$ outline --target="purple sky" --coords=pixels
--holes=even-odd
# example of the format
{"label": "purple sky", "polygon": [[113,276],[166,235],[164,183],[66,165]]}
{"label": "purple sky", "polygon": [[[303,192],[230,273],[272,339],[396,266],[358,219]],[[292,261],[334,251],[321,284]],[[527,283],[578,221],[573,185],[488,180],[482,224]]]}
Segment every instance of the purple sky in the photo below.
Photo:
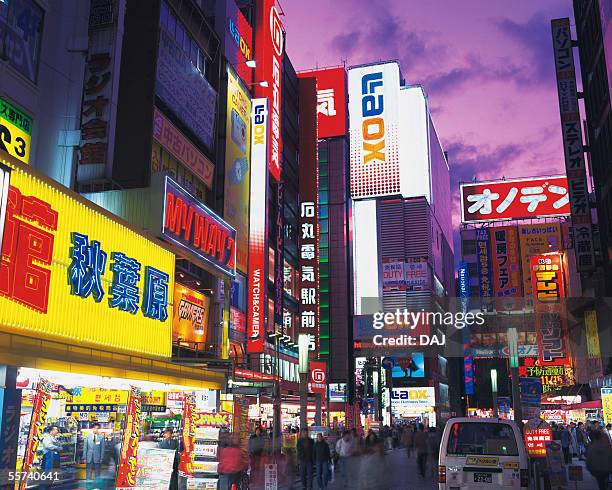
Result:
{"label": "purple sky", "polygon": [[[279,0],[285,14],[283,19],[287,33],[287,52],[297,70],[343,64],[349,65],[398,58],[406,82],[423,84],[430,101],[435,123],[444,148],[448,151],[452,175],[453,195],[458,203],[458,180],[479,179],[532,176],[563,172],[564,166],[549,20],[559,17],[573,17],[570,0],[518,0],[511,2],[484,0]],[[459,219],[455,212],[455,225]]]}

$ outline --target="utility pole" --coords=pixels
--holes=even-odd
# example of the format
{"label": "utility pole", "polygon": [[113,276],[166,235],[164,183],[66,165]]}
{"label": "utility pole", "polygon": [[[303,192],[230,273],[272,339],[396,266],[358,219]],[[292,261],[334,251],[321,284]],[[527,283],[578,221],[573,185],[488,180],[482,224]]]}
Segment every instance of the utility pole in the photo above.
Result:
{"label": "utility pole", "polygon": [[516,328],[513,327],[508,329],[508,334],[507,334],[509,349],[509,363],[511,376],[512,398],[513,402],[514,418],[515,422],[521,427],[523,418],[522,413],[522,407],[520,397],[519,368],[518,343],[518,334]]}

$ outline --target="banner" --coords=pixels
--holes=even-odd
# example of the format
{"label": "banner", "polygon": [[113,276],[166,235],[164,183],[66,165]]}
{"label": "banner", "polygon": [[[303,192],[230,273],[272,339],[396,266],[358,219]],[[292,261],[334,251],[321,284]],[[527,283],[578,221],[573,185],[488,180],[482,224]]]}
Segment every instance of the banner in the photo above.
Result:
{"label": "banner", "polygon": [[[33,462],[36,457],[39,446],[43,436],[51,397],[52,385],[47,379],[41,378],[39,381],[32,411],[28,437],[22,465],[20,471],[27,475]],[[19,484],[19,490],[25,490],[26,484],[30,481],[24,477]]]}
{"label": "banner", "polygon": [[492,279],[491,258],[489,232],[487,228],[479,228],[476,232],[477,260],[477,269],[482,305],[483,309],[488,309],[491,304],[492,296]]}
{"label": "banner", "polygon": [[251,100],[248,93],[232,69],[228,67],[227,74],[228,78],[227,99],[224,195],[224,218],[236,228],[236,268],[246,274],[248,265],[249,206],[251,128],[250,122],[251,106]]}
{"label": "banner", "polygon": [[[464,383],[466,395],[474,395],[474,373],[473,356],[470,350],[470,328],[467,324],[462,330],[462,342],[464,350]],[[458,293],[460,304],[461,312],[465,313],[469,310],[470,296],[469,273],[467,262],[462,261],[459,263],[458,276]]]}
{"label": "banner", "polygon": [[405,291],[406,285],[404,275],[404,265],[403,260],[394,258],[382,257],[382,281],[383,291],[385,292],[397,290]]}
{"label": "banner", "polygon": [[429,272],[429,268],[426,257],[413,257],[415,258],[410,258],[403,264],[404,270],[405,289],[408,291],[423,291],[429,289],[430,285]]}
{"label": "banner", "polygon": [[571,360],[567,330],[567,322],[565,308],[565,296],[562,257],[560,253],[550,253],[545,255],[538,255],[530,257],[536,330],[538,342],[539,360],[542,365],[552,364],[559,365],[571,365]]}
{"label": "banner", "polygon": [[520,260],[518,233],[516,226],[506,226],[508,227],[490,228],[491,234],[491,242],[493,270],[493,294],[495,298],[495,309],[498,311],[509,311],[522,309],[522,290]]}
{"label": "banner", "polygon": [[542,420],[542,425],[539,427],[532,427],[527,424],[524,428],[524,439],[526,448],[529,456],[532,457],[546,457],[546,443],[552,440],[552,429]]}
{"label": "banner", "polygon": [[185,477],[193,477],[193,463],[195,455],[194,451],[195,445],[195,433],[197,417],[195,405],[195,397],[190,394],[186,394],[183,406],[182,450],[180,454],[179,466],[178,471],[180,476]]}
{"label": "banner", "polygon": [[141,393],[139,388],[132,386],[130,391],[125,418],[125,423],[116,481],[116,489],[130,489],[136,487],[138,449],[141,426]]}
{"label": "banner", "polygon": [[561,222],[545,223],[539,224],[518,226],[518,232],[520,248],[523,284],[524,306],[527,309],[533,309],[533,292],[531,282],[530,256],[551,252],[559,251],[561,247]]}

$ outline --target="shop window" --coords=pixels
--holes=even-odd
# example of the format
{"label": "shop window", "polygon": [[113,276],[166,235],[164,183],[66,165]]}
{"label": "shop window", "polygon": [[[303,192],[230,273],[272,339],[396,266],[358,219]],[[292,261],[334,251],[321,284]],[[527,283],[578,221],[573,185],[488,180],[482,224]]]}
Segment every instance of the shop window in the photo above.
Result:
{"label": "shop window", "polygon": [[[7,60],[11,67],[32,82],[36,82],[37,78],[40,53],[40,46],[42,35],[44,12],[34,0],[12,0],[8,2],[0,1],[0,50],[0,57]],[[19,45],[19,49],[12,49],[14,45]]]}

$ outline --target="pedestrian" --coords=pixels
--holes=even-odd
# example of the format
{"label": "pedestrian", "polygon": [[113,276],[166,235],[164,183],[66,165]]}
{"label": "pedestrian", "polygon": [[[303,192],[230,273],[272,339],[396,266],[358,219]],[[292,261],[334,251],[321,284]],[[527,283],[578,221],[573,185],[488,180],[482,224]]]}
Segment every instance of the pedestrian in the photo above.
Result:
{"label": "pedestrian", "polygon": [[240,446],[239,436],[236,434],[232,434],[227,445],[219,449],[218,463],[218,472],[220,476],[219,481],[219,490],[231,490],[233,485],[239,486],[242,478],[242,474],[248,469],[249,464],[248,459],[246,454]]}
{"label": "pedestrian", "polygon": [[[59,431],[58,427],[54,425],[48,427],[46,432],[43,437],[41,443],[43,456],[42,457],[41,466],[44,473],[48,474],[60,467],[60,456],[61,446],[57,439],[57,435]],[[40,488],[48,488],[51,486],[43,484]]]}
{"label": "pedestrian", "polygon": [[606,425],[605,432],[609,439],[612,444],[612,423],[609,423]]}
{"label": "pedestrian", "polygon": [[561,433],[561,442],[562,450],[564,457],[564,461],[566,465],[569,465],[571,461],[570,446],[571,448],[571,433],[568,427],[560,425]]}
{"label": "pedestrian", "polygon": [[594,430],[592,433],[592,442],[587,451],[586,460],[586,466],[589,471],[598,482],[599,490],[607,490],[610,474],[612,470],[612,447],[606,435],[600,430]]}
{"label": "pedestrian", "polygon": [[309,437],[308,430],[305,429],[300,432],[300,438],[297,443],[297,451],[299,468],[302,485],[302,490],[312,490],[313,486],[313,475],[314,453],[314,441]]}
{"label": "pedestrian", "polygon": [[378,443],[368,448],[356,461],[353,473],[355,479],[350,488],[358,490],[389,490],[389,470],[387,466],[384,449],[384,443],[380,438]]}
{"label": "pedestrian", "polygon": [[317,482],[319,490],[326,490],[329,481],[330,473],[331,453],[328,442],[324,438],[323,434],[319,433],[317,435],[317,439],[314,445],[314,459],[316,467]]}
{"label": "pedestrian", "polygon": [[424,478],[426,475],[427,460],[428,452],[428,446],[427,442],[428,438],[428,433],[425,432],[423,424],[419,424],[418,429],[414,437],[414,446],[416,450],[417,454],[417,463],[420,475]]}
{"label": "pedestrian", "polygon": [[580,460],[584,460],[586,452],[586,448],[588,444],[587,437],[586,433],[584,429],[584,424],[581,422],[579,422],[576,427],[575,431],[578,450],[578,456]]}
{"label": "pedestrian", "polygon": [[251,475],[251,481],[257,484],[260,483],[263,461],[266,439],[260,426],[257,426],[254,433],[250,436],[248,446],[250,461]]}
{"label": "pedestrian", "polygon": [[430,468],[430,472],[432,476],[436,476],[438,469],[437,469],[439,454],[439,450],[441,443],[441,432],[437,431],[436,427],[429,428],[427,443],[427,458],[429,462]]}
{"label": "pedestrian", "polygon": [[409,459],[410,457],[413,446],[414,436],[414,432],[412,426],[409,426],[404,429],[402,436],[402,444],[406,449],[407,454]]}
{"label": "pedestrian", "polygon": [[378,437],[371,428],[370,430],[369,428],[365,441],[365,450],[369,449],[378,444]]}
{"label": "pedestrian", "polygon": [[86,465],[86,478],[90,481],[101,477],[101,464],[103,460],[105,448],[105,439],[103,435],[99,433],[100,425],[99,423],[95,423],[91,426],[91,430],[84,441],[82,458]]}
{"label": "pedestrian", "polygon": [[348,486],[348,482],[349,462],[355,453],[355,442],[350,431],[344,430],[342,436],[337,442],[335,448],[336,453],[338,456],[338,469],[337,473],[339,474],[341,482],[341,486],[345,488]]}
{"label": "pedestrian", "polygon": [[572,457],[574,456],[579,457],[579,451],[578,446],[577,435],[576,431],[577,427],[575,422],[571,422],[569,427],[571,439],[570,440],[570,462]]}
{"label": "pedestrian", "polygon": [[162,440],[157,444],[160,449],[170,450],[174,450],[173,470],[171,475],[170,486],[170,490],[178,489],[178,469],[180,461],[180,456],[178,452],[179,445],[178,440],[174,437],[174,433],[172,428],[167,428],[163,430],[162,436]]}

